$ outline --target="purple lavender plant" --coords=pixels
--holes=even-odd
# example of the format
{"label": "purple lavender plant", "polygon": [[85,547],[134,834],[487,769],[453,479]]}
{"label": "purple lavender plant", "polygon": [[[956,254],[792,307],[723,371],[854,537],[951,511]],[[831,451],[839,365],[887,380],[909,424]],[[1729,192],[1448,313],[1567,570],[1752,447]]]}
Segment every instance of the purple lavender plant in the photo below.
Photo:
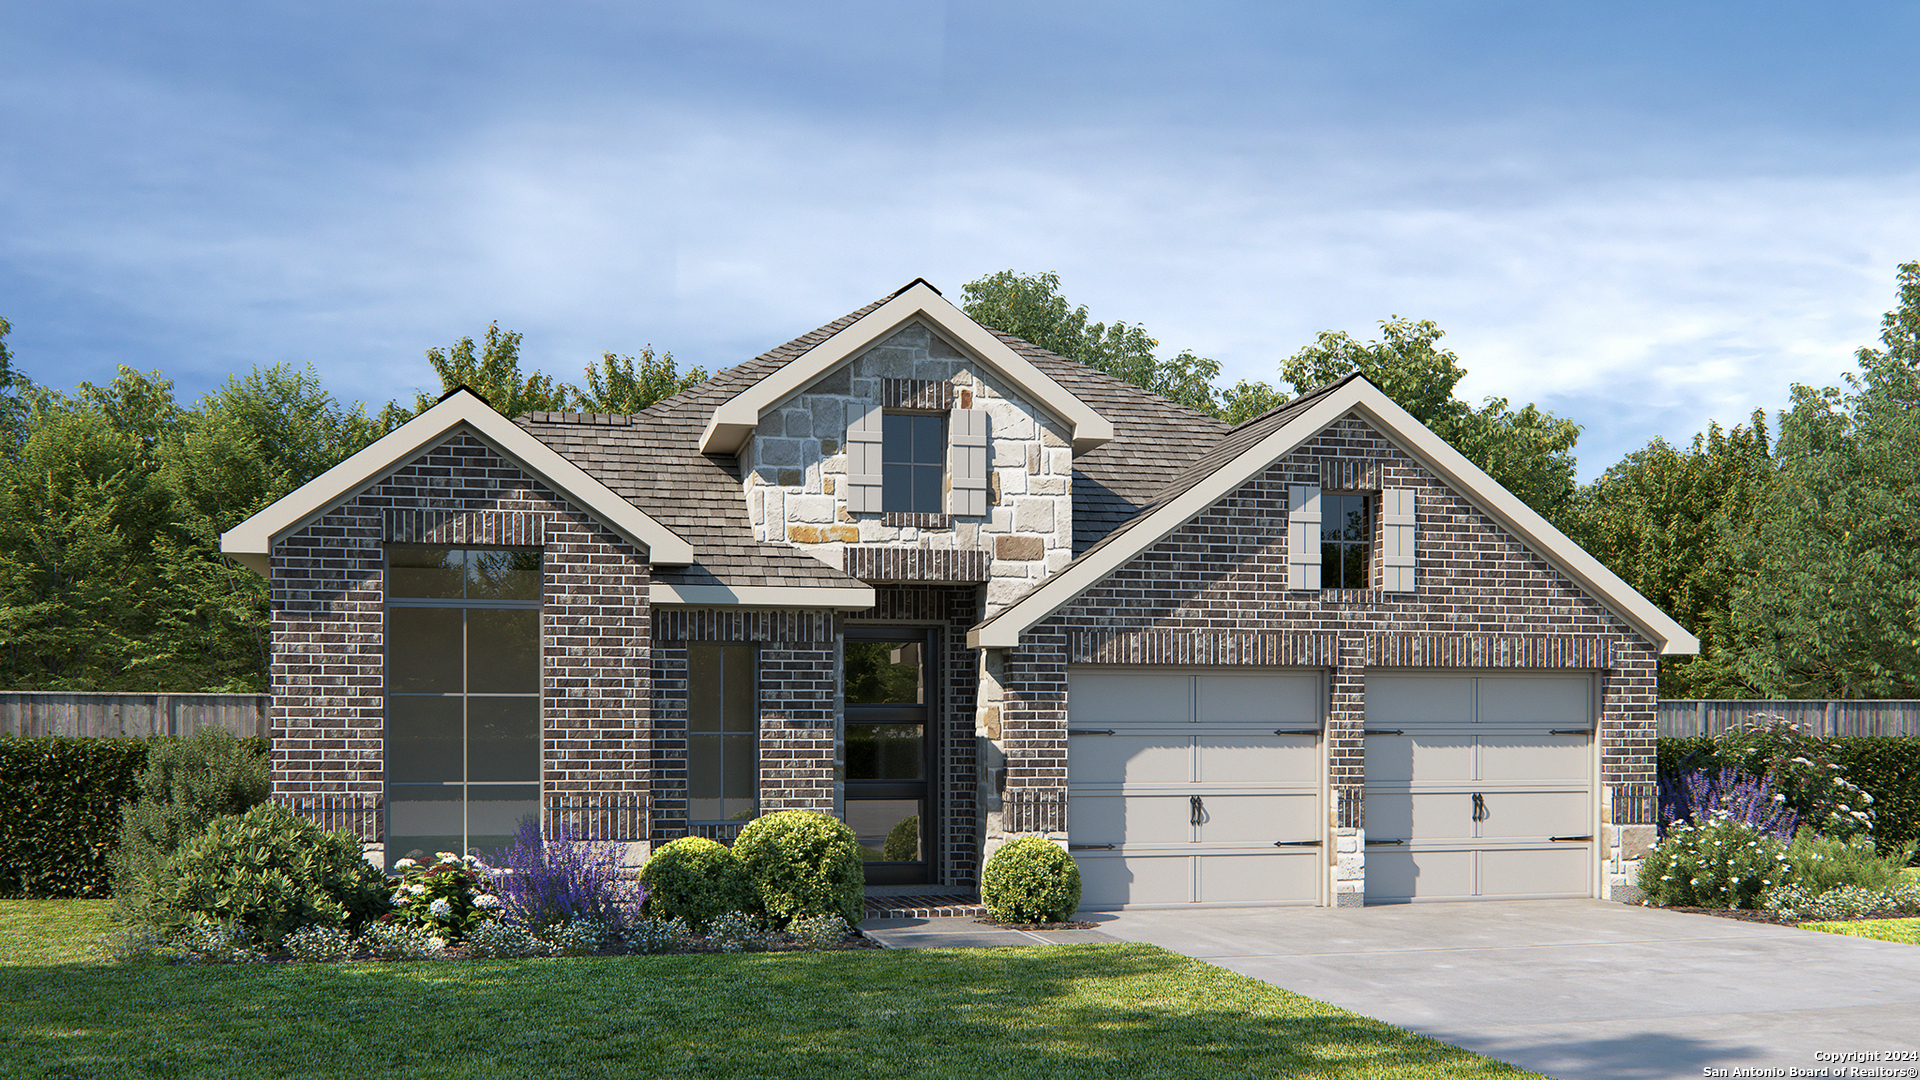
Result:
{"label": "purple lavender plant", "polygon": [[1674,774],[1662,772],[1657,777],[1660,795],[1659,833],[1663,838],[1674,821],[1702,823],[1722,811],[1732,820],[1785,841],[1791,841],[1800,817],[1774,792],[1768,779],[1755,777],[1730,767],[1713,772],[1697,770]]}
{"label": "purple lavender plant", "polygon": [[515,841],[496,853],[492,866],[496,887],[508,914],[538,930],[584,917],[597,919],[613,930],[624,929],[639,910],[646,892],[638,883],[622,878],[620,850],[616,843],[575,838],[563,822],[557,825],[551,836],[543,836],[538,822],[530,817],[523,821]]}

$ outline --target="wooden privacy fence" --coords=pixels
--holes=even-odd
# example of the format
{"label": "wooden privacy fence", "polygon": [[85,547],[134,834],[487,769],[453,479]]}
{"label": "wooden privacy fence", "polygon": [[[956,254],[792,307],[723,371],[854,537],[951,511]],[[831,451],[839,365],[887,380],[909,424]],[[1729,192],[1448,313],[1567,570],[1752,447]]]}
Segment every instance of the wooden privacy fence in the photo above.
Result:
{"label": "wooden privacy fence", "polygon": [[240,737],[269,737],[270,695],[206,694],[41,693],[0,691],[0,734],[24,737],[125,737],[186,736],[203,727],[222,728]]}
{"label": "wooden privacy fence", "polygon": [[1657,705],[1657,724],[1659,737],[1685,737],[1716,734],[1760,715],[1780,716],[1819,735],[1920,736],[1920,700],[1904,699],[1870,700],[1750,700],[1710,699],[1706,700],[1660,700]]}

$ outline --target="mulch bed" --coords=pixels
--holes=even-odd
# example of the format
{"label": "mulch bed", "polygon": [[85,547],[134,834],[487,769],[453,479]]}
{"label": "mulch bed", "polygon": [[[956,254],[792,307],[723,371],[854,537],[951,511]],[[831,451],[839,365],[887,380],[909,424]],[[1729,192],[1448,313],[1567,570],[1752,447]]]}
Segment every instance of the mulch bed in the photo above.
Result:
{"label": "mulch bed", "polygon": [[1796,926],[1803,922],[1818,921],[1848,922],[1911,918],[1916,916],[1898,913],[1866,915],[1851,919],[1833,920],[1817,920],[1802,918],[1788,919],[1770,911],[1754,909],[1731,909],[1673,906],[1660,909],[1676,912],[1705,915],[1741,921],[1790,926]]}
{"label": "mulch bed", "polygon": [[1045,930],[1095,929],[1098,925],[1091,922],[1075,920],[1045,923],[1031,923],[1003,922],[990,916],[973,920],[977,923],[1001,928],[1032,931]]}

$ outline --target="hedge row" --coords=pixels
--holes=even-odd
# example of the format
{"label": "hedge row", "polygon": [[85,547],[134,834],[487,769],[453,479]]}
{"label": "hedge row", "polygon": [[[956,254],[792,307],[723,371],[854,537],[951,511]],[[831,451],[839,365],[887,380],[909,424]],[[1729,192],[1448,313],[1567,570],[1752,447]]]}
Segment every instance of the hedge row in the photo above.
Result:
{"label": "hedge row", "polygon": [[[120,805],[136,795],[136,778],[146,764],[148,749],[160,739],[51,737],[35,738],[0,737],[0,898],[39,897],[104,897],[110,894],[109,854],[116,845],[121,823]],[[265,739],[245,740],[264,749]]]}
{"label": "hedge row", "polygon": [[[1847,778],[1873,796],[1876,819],[1874,834],[1883,851],[1920,839],[1920,737],[1836,736],[1822,740],[1832,747],[1833,758],[1844,765]],[[1660,738],[1657,745],[1658,769],[1671,773],[1685,758],[1711,747],[1712,739],[1702,736],[1679,738]]]}

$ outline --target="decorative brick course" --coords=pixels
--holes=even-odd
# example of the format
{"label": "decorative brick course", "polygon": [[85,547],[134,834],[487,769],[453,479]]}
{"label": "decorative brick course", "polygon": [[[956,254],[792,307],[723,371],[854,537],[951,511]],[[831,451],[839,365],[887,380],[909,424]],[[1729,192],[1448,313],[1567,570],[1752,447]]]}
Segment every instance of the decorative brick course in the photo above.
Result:
{"label": "decorative brick course", "polygon": [[988,552],[979,550],[967,551],[885,547],[849,546],[845,551],[845,572],[850,576],[870,582],[979,583],[989,580],[991,558]]}

